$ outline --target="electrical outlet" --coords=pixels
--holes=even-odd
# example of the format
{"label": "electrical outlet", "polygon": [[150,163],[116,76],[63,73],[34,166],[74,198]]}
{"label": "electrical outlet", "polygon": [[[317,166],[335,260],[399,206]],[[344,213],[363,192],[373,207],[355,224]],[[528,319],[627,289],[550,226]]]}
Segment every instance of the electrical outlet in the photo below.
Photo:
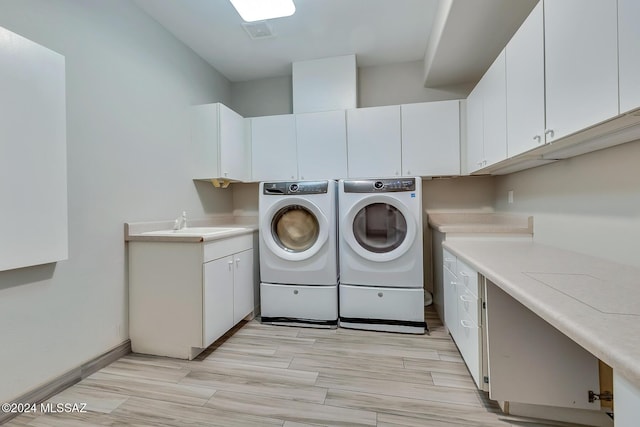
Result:
{"label": "electrical outlet", "polygon": [[514,202],[514,192],[513,190],[509,190],[508,193],[508,204],[513,204]]}

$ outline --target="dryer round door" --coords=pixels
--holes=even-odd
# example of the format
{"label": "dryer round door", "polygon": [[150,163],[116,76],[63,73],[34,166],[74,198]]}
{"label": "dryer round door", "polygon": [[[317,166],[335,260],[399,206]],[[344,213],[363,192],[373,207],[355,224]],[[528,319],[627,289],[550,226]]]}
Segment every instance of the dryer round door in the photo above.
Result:
{"label": "dryer round door", "polygon": [[342,228],[343,237],[352,249],[360,256],[371,261],[391,261],[397,259],[408,251],[415,240],[418,227],[415,219],[406,206],[396,199],[383,196],[372,196],[363,199],[356,203],[347,213],[343,219]]}
{"label": "dryer round door", "polygon": [[329,238],[329,223],[323,212],[311,201],[300,198],[286,198],[276,203],[267,211],[262,220],[261,227],[264,242],[272,253],[285,260],[292,261],[300,261],[308,259],[317,254]]}

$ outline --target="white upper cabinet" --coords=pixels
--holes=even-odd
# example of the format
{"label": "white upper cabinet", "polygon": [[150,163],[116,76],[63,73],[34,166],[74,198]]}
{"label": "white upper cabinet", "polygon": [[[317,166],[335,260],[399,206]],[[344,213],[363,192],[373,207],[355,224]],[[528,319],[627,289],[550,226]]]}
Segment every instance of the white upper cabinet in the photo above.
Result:
{"label": "white upper cabinet", "polygon": [[347,150],[346,131],[345,110],[301,114],[296,114],[297,150],[297,156],[299,179],[306,180],[338,179],[347,177]]}
{"label": "white upper cabinet", "polygon": [[245,181],[250,180],[249,151],[244,131],[244,122],[242,117],[221,103],[192,106],[191,117],[192,144],[194,156],[194,165],[193,176],[197,179],[221,178],[230,180]]}
{"label": "white upper cabinet", "polygon": [[616,116],[618,111],[617,4],[616,0],[545,0],[544,7],[546,89],[546,122],[548,139],[557,139]]}
{"label": "white upper cabinet", "polygon": [[460,175],[460,104],[458,100],[449,101],[407,104],[401,106],[402,166],[402,175],[407,176],[417,175],[419,176]]}
{"label": "white upper cabinet", "polygon": [[298,175],[297,162],[296,133],[296,123],[294,115],[279,115],[275,116],[256,117],[251,119],[252,165],[252,180],[256,181],[297,179]]}
{"label": "white upper cabinet", "polygon": [[505,159],[507,154],[506,131],[506,76],[505,51],[503,50],[490,67],[469,96],[467,106],[467,166],[469,174],[473,172]]}
{"label": "white upper cabinet", "polygon": [[401,140],[400,105],[364,108],[347,110],[348,171],[349,177],[389,177],[400,176],[401,170]]}
{"label": "white upper cabinet", "polygon": [[485,164],[493,164],[505,159],[507,154],[506,131],[506,70],[505,51],[503,50],[488,70],[483,78],[485,81],[483,86],[484,124],[484,158]]}
{"label": "white upper cabinet", "polygon": [[467,165],[466,172],[470,173],[478,169],[482,168],[484,160],[484,133],[483,112],[484,114],[482,91],[482,81],[480,81],[469,95],[467,99],[467,157],[466,155]]}
{"label": "white upper cabinet", "polygon": [[636,0],[618,0],[619,62],[619,70],[620,112],[623,113],[640,107],[640,25],[638,24],[640,16],[640,2]]}
{"label": "white upper cabinet", "polygon": [[545,144],[545,120],[544,43],[543,2],[539,2],[507,45],[506,52],[507,140],[507,156],[511,157]]}

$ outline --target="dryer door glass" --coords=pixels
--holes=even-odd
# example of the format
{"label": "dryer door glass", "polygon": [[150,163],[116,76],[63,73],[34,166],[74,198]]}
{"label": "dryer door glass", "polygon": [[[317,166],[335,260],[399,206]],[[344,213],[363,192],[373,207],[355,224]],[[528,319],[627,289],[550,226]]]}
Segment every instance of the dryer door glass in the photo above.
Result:
{"label": "dryer door glass", "polygon": [[274,216],[272,223],[272,234],[276,243],[285,250],[291,252],[302,252],[307,250],[312,247],[318,238],[320,226],[318,220],[309,210],[302,206],[296,205],[290,205],[279,210]]}
{"label": "dryer door glass", "polygon": [[402,213],[395,207],[386,203],[373,203],[362,208],[355,216],[353,223],[353,233],[356,240],[363,248],[371,252],[378,253],[384,253],[392,251],[400,246],[407,236],[407,223]]}

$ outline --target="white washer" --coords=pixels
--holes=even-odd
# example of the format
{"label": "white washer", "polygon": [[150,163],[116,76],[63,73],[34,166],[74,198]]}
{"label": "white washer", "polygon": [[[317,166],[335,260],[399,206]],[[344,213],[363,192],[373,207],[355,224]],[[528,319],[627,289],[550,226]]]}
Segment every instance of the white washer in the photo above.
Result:
{"label": "white washer", "polygon": [[259,241],[261,286],[261,317],[263,323],[324,327],[336,327],[338,316],[338,266],[337,243],[337,182],[330,181],[260,182],[259,192]]}
{"label": "white washer", "polygon": [[339,306],[341,327],[409,333],[424,333],[426,328],[424,317],[422,220],[421,178],[396,178],[389,179],[339,180],[340,273]]}

